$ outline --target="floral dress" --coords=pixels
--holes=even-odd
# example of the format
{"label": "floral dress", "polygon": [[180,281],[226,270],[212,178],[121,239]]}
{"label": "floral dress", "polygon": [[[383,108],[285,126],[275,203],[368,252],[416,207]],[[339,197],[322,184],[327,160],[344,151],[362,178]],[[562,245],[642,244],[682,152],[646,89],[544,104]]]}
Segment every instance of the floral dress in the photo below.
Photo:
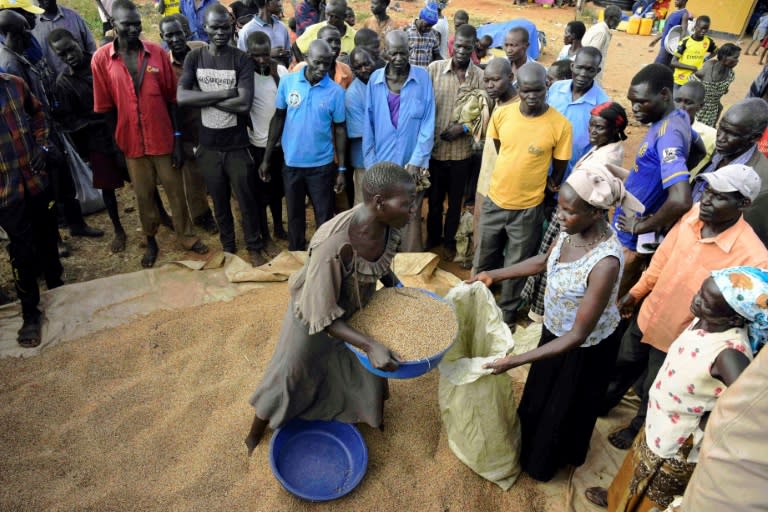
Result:
{"label": "floral dress", "polygon": [[689,436],[694,435],[694,448],[688,458],[688,462],[697,462],[698,447],[704,432],[699,429],[699,422],[704,413],[712,410],[717,399],[724,390],[726,385],[710,375],[711,368],[720,353],[729,348],[742,352],[751,360],[752,354],[745,328],[733,328],[717,334],[691,328],[699,320],[694,318],[694,323],[676,339],[670,347],[664,362],[649,393],[648,412],[646,418],[645,431],[646,441],[650,449],[659,456],[665,458],[674,457]]}
{"label": "floral dress", "polygon": [[[735,73],[729,68],[724,79],[717,81],[712,80],[712,72],[713,65],[706,70],[704,78],[701,82],[705,90],[705,100],[703,105],[696,116],[696,120],[714,128],[723,109],[723,106],[720,100],[728,91],[730,85],[735,79]],[[692,81],[697,78],[691,78]]]}
{"label": "floral dress", "polygon": [[[296,417],[309,420],[336,420],[348,423],[364,422],[374,427],[381,426],[383,405],[388,393],[387,381],[367,371],[343,342],[330,336],[325,329],[338,318],[346,319],[367,304],[375,291],[377,282],[389,272],[401,238],[399,230],[390,228],[384,253],[376,262],[370,262],[357,255],[351,247],[348,229],[360,205],[326,222],[315,234],[310,243],[308,259],[301,271],[293,276],[290,283],[291,297],[274,354],[259,385],[250,400],[258,417],[267,420],[273,429]],[[352,254],[351,262],[345,265],[342,254]]]}
{"label": "floral dress", "polygon": [[699,319],[695,319],[690,325],[673,343],[649,393],[648,411],[644,429],[636,438],[608,491],[608,509],[618,512],[641,512],[655,508],[666,509],[676,496],[683,494],[695,468],[703,435],[699,426],[702,416],[713,409],[716,401],[726,388],[722,382],[710,375],[711,368],[720,353],[729,348],[743,352],[751,361],[752,355],[745,328],[735,328],[719,333],[712,333],[692,328]]}

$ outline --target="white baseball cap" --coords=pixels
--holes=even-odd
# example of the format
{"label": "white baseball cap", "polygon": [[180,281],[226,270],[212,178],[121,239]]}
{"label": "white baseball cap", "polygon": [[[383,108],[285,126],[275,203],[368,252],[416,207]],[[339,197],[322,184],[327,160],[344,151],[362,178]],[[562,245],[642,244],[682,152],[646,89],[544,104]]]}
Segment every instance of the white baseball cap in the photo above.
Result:
{"label": "white baseball cap", "polygon": [[759,176],[752,167],[741,164],[732,164],[723,167],[713,172],[699,175],[698,178],[706,181],[713,190],[720,192],[738,192],[752,201],[756,199],[760,191],[762,182]]}

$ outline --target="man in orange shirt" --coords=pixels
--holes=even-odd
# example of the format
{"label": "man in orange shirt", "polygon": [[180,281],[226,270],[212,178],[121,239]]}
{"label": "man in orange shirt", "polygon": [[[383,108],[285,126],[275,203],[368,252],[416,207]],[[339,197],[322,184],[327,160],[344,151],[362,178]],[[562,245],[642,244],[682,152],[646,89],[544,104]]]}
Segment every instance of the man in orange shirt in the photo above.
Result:
{"label": "man in orange shirt", "polygon": [[610,435],[609,440],[613,446],[622,449],[628,448],[644,423],[647,406],[648,391],[664,360],[669,346],[694,318],[689,306],[700,285],[709,275],[711,271],[734,266],[750,266],[768,269],[768,250],[743,217],[743,211],[749,207],[760,191],[762,180],[752,168],[739,164],[724,166],[715,172],[699,176],[707,183],[700,200],[672,229],[657,250],[639,281],[618,303],[624,318],[630,317],[638,304],[644,299],[636,318],[632,320],[624,335],[614,371],[614,376],[603,403],[605,412],[614,407],[632,385],[642,400],[636,416],[628,426]]}
{"label": "man in orange shirt", "polygon": [[[331,48],[333,55],[333,59],[332,66],[328,73],[331,79],[346,90],[355,78],[350,67],[346,64],[338,60],[341,49],[341,35],[338,29],[331,25],[327,25],[319,30],[317,39],[325,41]],[[307,65],[303,62],[297,65],[292,71],[297,71]]]}

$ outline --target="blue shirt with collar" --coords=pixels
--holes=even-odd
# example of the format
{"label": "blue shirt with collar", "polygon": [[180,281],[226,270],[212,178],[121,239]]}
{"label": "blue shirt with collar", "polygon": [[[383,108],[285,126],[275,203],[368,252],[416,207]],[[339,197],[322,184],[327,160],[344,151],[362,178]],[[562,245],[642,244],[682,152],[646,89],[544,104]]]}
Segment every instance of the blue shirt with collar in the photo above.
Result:
{"label": "blue shirt with collar", "polygon": [[402,166],[411,165],[424,168],[428,167],[434,141],[435,111],[434,93],[429,75],[426,69],[412,65],[407,78],[400,91],[400,103],[397,129],[392,124],[387,100],[388,88],[385,75],[386,67],[377,70],[372,74],[366,91],[364,132],[363,137],[363,155],[366,169],[381,161],[390,161]]}
{"label": "blue shirt with collar", "polygon": [[595,81],[587,92],[577,99],[573,100],[572,79],[554,82],[550,87],[547,96],[547,103],[568,119],[572,126],[573,139],[572,148],[572,157],[568,164],[564,178],[567,178],[576,162],[585,154],[589,146],[589,122],[592,108],[600,104],[611,100],[610,98]]}
{"label": "blue shirt with collar", "polygon": [[281,77],[275,101],[277,109],[286,110],[286,118],[281,140],[286,165],[292,167],[307,168],[324,166],[334,161],[333,124],[345,123],[344,90],[326,74],[316,85],[310,85],[303,69]]}
{"label": "blue shirt with collar", "polygon": [[[677,183],[690,180],[686,163],[692,139],[692,129],[688,114],[684,110],[677,109],[651,125],[636,155],[635,162],[625,182],[625,189],[645,205],[644,217],[656,213],[666,201],[668,196],[667,189]],[[622,245],[633,251],[636,251],[637,235],[618,230],[616,222],[623,209],[617,206],[612,224]]]}
{"label": "blue shirt with collar", "polygon": [[240,29],[238,36],[237,47],[242,51],[247,52],[247,40],[249,35],[254,32],[259,31],[264,32],[270,39],[272,48],[281,47],[285,50],[290,50],[291,46],[290,36],[288,30],[278,17],[272,15],[271,23],[268,23],[256,15],[249,22]]}
{"label": "blue shirt with collar", "polygon": [[365,168],[363,153],[362,140],[364,129],[365,99],[367,84],[363,83],[360,79],[356,78],[345,91],[346,126],[348,139],[350,150],[350,165],[354,168],[361,169]]}
{"label": "blue shirt with collar", "polygon": [[195,7],[195,0],[180,0],[180,12],[187,18],[190,29],[193,35],[193,40],[197,40],[207,42],[209,41],[208,36],[204,29],[204,18],[207,7],[214,3],[218,3],[218,0],[201,0],[199,7]]}

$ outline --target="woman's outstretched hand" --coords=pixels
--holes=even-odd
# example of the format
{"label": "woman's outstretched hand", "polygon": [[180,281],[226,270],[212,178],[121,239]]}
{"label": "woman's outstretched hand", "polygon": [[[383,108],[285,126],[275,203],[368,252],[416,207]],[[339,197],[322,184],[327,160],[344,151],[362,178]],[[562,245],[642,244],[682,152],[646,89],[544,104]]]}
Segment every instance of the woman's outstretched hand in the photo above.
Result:
{"label": "woman's outstretched hand", "polygon": [[486,363],[482,368],[492,370],[492,374],[500,374],[505,372],[520,365],[520,364],[515,363],[512,357],[510,356],[506,357],[497,359],[490,363]]}
{"label": "woman's outstretched hand", "polygon": [[494,283],[494,280],[491,275],[487,272],[480,272],[474,276],[464,282],[467,284],[471,284],[478,281],[483,283],[486,286],[490,288]]}

